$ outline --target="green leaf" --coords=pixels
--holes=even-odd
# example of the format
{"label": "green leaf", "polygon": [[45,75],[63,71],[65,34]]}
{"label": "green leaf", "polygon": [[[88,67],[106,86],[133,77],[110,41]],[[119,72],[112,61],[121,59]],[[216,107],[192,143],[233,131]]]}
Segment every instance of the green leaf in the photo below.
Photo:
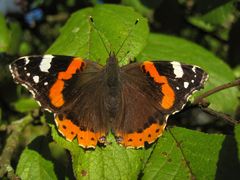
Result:
{"label": "green leaf", "polygon": [[[210,52],[203,48],[198,45],[183,39],[171,36],[164,35],[158,34],[150,34],[149,38],[148,43],[145,48],[142,52],[137,58],[139,60],[147,60],[151,59],[158,60],[174,60],[182,62],[189,64],[193,64],[197,65],[201,67],[207,71],[209,75],[209,79],[205,87],[204,91],[211,89],[215,87],[231,81],[235,79],[234,75],[231,69],[220,59],[214,55]],[[211,102],[210,107],[218,111],[224,112],[230,114],[234,114],[236,108],[239,102],[237,101],[238,92],[237,88],[232,88],[219,92],[207,98]],[[229,104],[226,106],[226,102]]]}
{"label": "green leaf", "polygon": [[23,34],[22,29],[20,23],[16,22],[12,23],[10,25],[11,32],[10,35],[11,39],[10,40],[10,44],[8,49],[8,53],[13,54],[14,54],[18,53],[20,46]]}
{"label": "green leaf", "polygon": [[26,148],[21,155],[17,168],[16,174],[23,180],[33,179],[36,180],[43,180],[41,179],[48,180],[48,179],[51,180],[57,179],[57,178],[54,172],[54,168],[53,163],[45,159],[37,152],[33,150],[29,149]]}
{"label": "green leaf", "polygon": [[149,0],[122,0],[121,3],[125,5],[133,7],[144,16],[148,17],[148,19],[152,19],[154,17],[152,17],[154,13],[154,8],[158,7],[161,3],[161,1],[157,0],[147,1]]}
{"label": "green leaf", "polygon": [[1,26],[0,31],[0,52],[6,52],[9,46],[10,37],[10,33],[8,29],[7,24],[6,24],[4,16],[0,13],[0,28]]}
{"label": "green leaf", "polygon": [[150,155],[152,148],[147,149],[149,150],[139,149],[140,150],[127,149],[118,145],[115,141],[114,137],[112,135],[108,136],[108,142],[113,142],[105,147],[98,147],[94,150],[84,150],[80,147],[78,145],[76,141],[72,142],[68,142],[64,138],[60,136],[55,128],[55,126],[51,125],[53,139],[60,145],[70,151],[72,158],[73,164],[72,164],[75,176],[78,179],[84,179],[82,178],[91,179],[107,179],[110,177],[114,179],[137,179],[138,176],[143,166],[147,159]]}
{"label": "green leaf", "polygon": [[239,65],[235,67],[234,70],[235,77],[240,78],[240,65]]}
{"label": "green leaf", "polygon": [[206,31],[210,32],[213,31],[214,31],[215,27],[215,26],[209,23],[202,20],[201,18],[197,17],[189,17],[188,20],[191,24],[195,25],[195,26],[205,30]]}
{"label": "green leaf", "polygon": [[219,6],[206,13],[202,15],[198,15],[190,17],[189,16],[189,21],[193,24],[199,27],[208,31],[210,31],[214,30],[216,26],[226,26],[230,25],[234,18],[234,14],[235,8],[234,6],[235,0],[231,0],[233,1],[229,1],[229,2]]}
{"label": "green leaf", "polygon": [[12,104],[15,110],[19,111],[17,112],[22,112],[22,113],[31,111],[32,110],[39,108],[39,106],[36,101],[32,98],[21,98],[16,102],[15,102]]}
{"label": "green leaf", "polygon": [[[117,55],[121,64],[125,64],[128,63],[129,59],[132,59],[142,50],[146,43],[148,32],[148,26],[145,18],[144,18],[139,14],[135,12],[132,8],[122,6],[110,5],[99,5],[92,8],[84,9],[73,14],[61,31],[61,35],[59,37],[49,49],[47,53],[70,55],[78,56],[96,61],[100,63],[104,64],[109,55],[107,51],[112,51],[116,53],[119,51]],[[94,22],[91,24],[89,17],[92,16]],[[138,23],[135,25],[136,19],[139,19]],[[122,48],[121,46],[124,41],[124,45]],[[105,49],[104,44],[106,45],[107,50]],[[94,25],[96,28],[95,30]]]}
{"label": "green leaf", "polygon": [[221,135],[211,135],[202,133],[195,131],[189,130],[182,128],[172,128],[171,133],[165,132],[164,136],[159,139],[158,143],[147,164],[144,170],[144,174],[143,179],[194,179],[194,177],[197,179],[214,179],[217,167],[219,155],[225,136]]}
{"label": "green leaf", "polygon": [[235,9],[234,5],[235,1],[236,0],[232,0],[227,3],[220,6],[210,11],[202,16],[201,17],[202,20],[213,25],[222,25],[227,21],[232,20],[233,16],[232,12],[233,13]]}
{"label": "green leaf", "polygon": [[7,24],[5,20],[3,15],[0,12],[0,48],[0,52],[8,52],[9,54],[13,54],[17,52],[20,44],[20,40],[22,37],[22,31],[19,23],[13,23]]}

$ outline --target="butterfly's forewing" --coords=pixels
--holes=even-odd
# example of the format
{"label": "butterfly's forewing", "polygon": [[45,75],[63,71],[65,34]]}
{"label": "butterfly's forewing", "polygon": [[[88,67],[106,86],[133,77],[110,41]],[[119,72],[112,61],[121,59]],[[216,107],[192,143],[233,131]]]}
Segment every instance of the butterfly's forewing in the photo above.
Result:
{"label": "butterfly's forewing", "polygon": [[[59,110],[63,106],[61,106],[64,100],[58,96],[62,91],[62,85],[64,86],[66,84],[65,79],[63,83],[58,81],[60,72],[67,72],[70,64],[75,62],[78,66],[74,65],[76,69],[72,69],[72,72],[69,72],[69,78],[75,73],[79,72],[85,64],[82,59],[75,59],[75,61],[73,57],[65,56],[61,56],[46,55],[42,56],[28,56],[22,57],[14,61],[10,66],[10,70],[16,82],[26,87],[33,95],[36,100],[41,104],[43,108],[50,110],[54,112]],[[52,87],[52,92],[58,92],[53,88],[54,85],[59,92],[55,93],[56,97],[52,97],[52,102],[50,97],[50,91]]]}
{"label": "butterfly's forewing", "polygon": [[197,66],[193,65],[189,65],[181,63],[174,61],[170,62],[166,61],[145,61],[141,66],[143,72],[145,72],[148,82],[157,86],[160,88],[163,95],[159,102],[165,113],[172,114],[182,109],[185,104],[186,104],[188,99],[194,92],[203,88],[204,83],[208,78],[208,74],[204,70]]}

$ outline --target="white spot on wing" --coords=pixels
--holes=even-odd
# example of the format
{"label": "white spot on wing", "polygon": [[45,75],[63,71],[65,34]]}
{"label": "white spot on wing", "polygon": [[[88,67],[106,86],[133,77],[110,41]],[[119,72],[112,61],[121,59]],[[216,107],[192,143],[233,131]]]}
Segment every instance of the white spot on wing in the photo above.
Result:
{"label": "white spot on wing", "polygon": [[48,86],[48,82],[44,82],[45,87],[47,84]]}
{"label": "white spot on wing", "polygon": [[50,55],[44,55],[42,60],[40,64],[40,67],[39,67],[42,72],[50,72],[47,70],[49,70],[51,66],[51,62],[54,56]]}
{"label": "white spot on wing", "polygon": [[21,84],[22,86],[29,90],[29,91],[32,95],[34,99],[36,96],[34,91],[30,89],[28,85],[24,84]]}
{"label": "white spot on wing", "polygon": [[41,105],[41,103],[40,102],[36,100],[37,103],[40,107]]}
{"label": "white spot on wing", "polygon": [[44,108],[44,110],[49,111],[47,112],[52,112],[50,109]]}
{"label": "white spot on wing", "polygon": [[40,82],[39,81],[39,76],[33,76],[33,81],[36,83]]}
{"label": "white spot on wing", "polygon": [[33,98],[36,98],[36,96],[34,92],[34,91],[29,89],[29,92],[32,94]]}
{"label": "white spot on wing", "polygon": [[171,63],[173,67],[174,73],[176,78],[182,78],[184,73],[181,65],[179,62],[174,61],[172,62]]}
{"label": "white spot on wing", "polygon": [[192,83],[194,83],[194,80],[191,80]]}
{"label": "white spot on wing", "polygon": [[175,88],[178,90],[181,88],[177,87]]}
{"label": "white spot on wing", "polygon": [[9,69],[12,75],[13,79],[15,79],[15,75],[12,68],[11,63],[9,66]]}
{"label": "white spot on wing", "polygon": [[56,112],[54,115],[54,120],[57,126],[58,126],[58,122],[56,120],[57,116]]}
{"label": "white spot on wing", "polygon": [[196,66],[193,66],[192,69],[193,72],[196,73]]}
{"label": "white spot on wing", "polygon": [[30,73],[25,74],[29,77],[30,75]]}
{"label": "white spot on wing", "polygon": [[[195,90],[193,91],[189,94],[186,96],[186,102],[188,101],[192,94],[193,94],[197,91],[199,90]],[[184,103],[181,108],[180,108],[177,110],[173,112],[172,111],[172,115],[177,113],[178,112],[182,109],[183,109],[186,104],[186,103]],[[203,79],[202,77],[201,83],[203,83],[207,81],[208,77],[208,75],[206,75],[206,77],[205,75]]]}
{"label": "white spot on wing", "polygon": [[189,84],[188,82],[184,82],[184,88],[188,88]]}
{"label": "white spot on wing", "polygon": [[20,84],[27,89],[29,89],[27,85],[25,84]]}
{"label": "white spot on wing", "polygon": [[30,61],[28,56],[24,56],[23,58],[25,59],[25,65],[27,65]]}

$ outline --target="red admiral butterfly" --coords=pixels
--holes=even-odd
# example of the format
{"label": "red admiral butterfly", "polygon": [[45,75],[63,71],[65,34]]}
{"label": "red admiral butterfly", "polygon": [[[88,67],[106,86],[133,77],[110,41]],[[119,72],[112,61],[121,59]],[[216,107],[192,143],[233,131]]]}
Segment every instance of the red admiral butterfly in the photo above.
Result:
{"label": "red admiral butterfly", "polygon": [[178,62],[156,61],[148,61],[132,63],[123,67],[119,67],[115,54],[111,53],[110,54],[105,67],[97,63],[77,57],[63,56],[56,55],[32,56],[21,57],[13,62],[10,66],[10,70],[15,80],[27,88],[33,95],[43,108],[55,113],[55,120],[59,131],[67,140],[71,141],[76,137],[79,145],[85,148],[95,148],[98,143],[106,144],[106,137],[109,131],[113,132],[118,143],[126,147],[132,147],[137,148],[144,147],[144,143],[152,143],[163,133],[167,120],[168,116],[181,110],[186,103],[189,97],[193,92],[202,88],[204,83],[208,77],[207,73],[197,66],[182,64]]}

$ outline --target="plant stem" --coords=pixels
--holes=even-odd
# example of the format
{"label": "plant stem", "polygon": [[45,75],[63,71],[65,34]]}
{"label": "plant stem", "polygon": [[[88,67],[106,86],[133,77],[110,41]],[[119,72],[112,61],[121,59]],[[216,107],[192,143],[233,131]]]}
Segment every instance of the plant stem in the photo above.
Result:
{"label": "plant stem", "polygon": [[240,79],[238,79],[229,83],[224,84],[216,87],[206,92],[199,96],[194,100],[193,105],[201,104],[202,101],[203,103],[203,99],[222,90],[233,87],[238,86],[240,85]]}
{"label": "plant stem", "polygon": [[17,149],[20,143],[19,141],[22,130],[30,123],[31,123],[33,119],[31,115],[29,114],[22,119],[18,121],[13,122],[12,124],[8,126],[9,131],[10,129],[10,134],[6,141],[6,143],[3,150],[1,155],[0,156],[0,178],[2,178],[6,173],[8,177],[10,179],[16,179],[17,177],[14,173],[14,171],[11,165],[11,161],[13,156]]}

